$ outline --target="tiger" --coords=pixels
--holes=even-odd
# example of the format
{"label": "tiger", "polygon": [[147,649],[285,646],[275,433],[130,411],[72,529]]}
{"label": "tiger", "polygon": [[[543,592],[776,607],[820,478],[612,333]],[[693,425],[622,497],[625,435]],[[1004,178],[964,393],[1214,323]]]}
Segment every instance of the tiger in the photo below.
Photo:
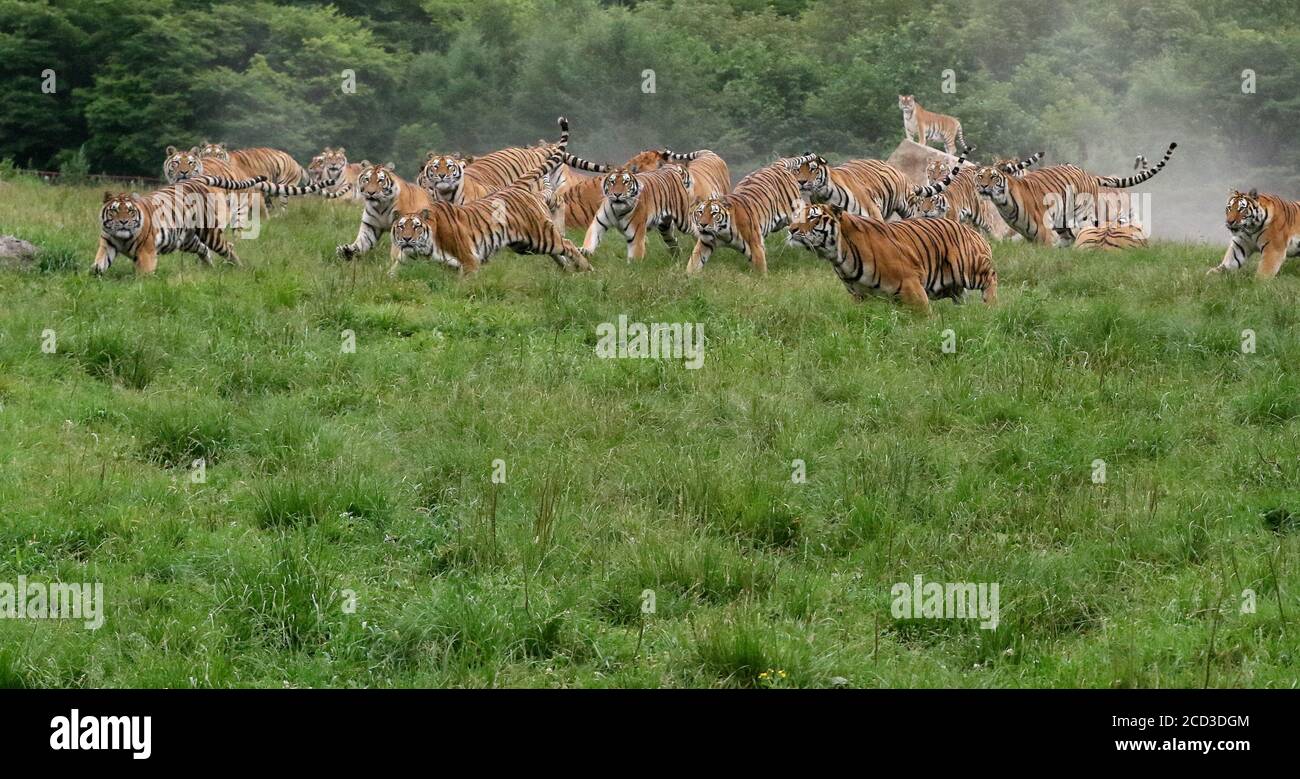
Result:
{"label": "tiger", "polygon": [[856,215],[882,220],[893,214],[905,219],[909,213],[908,195],[912,188],[903,172],[890,164],[876,160],[860,159],[833,166],[819,155],[810,153],[796,158],[788,158],[786,163],[799,185],[802,196],[810,203],[828,203]]}
{"label": "tiger", "polygon": [[[337,246],[336,253],[341,259],[350,260],[369,251],[378,241],[381,234],[390,230],[398,214],[417,213],[432,206],[435,201],[426,189],[404,179],[396,173],[392,161],[377,166],[364,159],[357,180],[357,188],[364,205],[357,237],[351,243]],[[398,249],[394,244],[390,249],[390,258],[398,258]]]}
{"label": "tiger", "polygon": [[1300,256],[1300,203],[1251,189],[1247,194],[1233,189],[1227,201],[1225,222],[1232,238],[1220,264],[1210,269],[1208,274],[1235,270],[1243,266],[1249,256],[1259,252],[1262,256],[1255,275],[1261,279],[1270,279],[1276,276],[1286,258]]}
{"label": "tiger", "polygon": [[929,141],[936,140],[942,142],[948,155],[955,155],[958,143],[968,153],[971,149],[965,141],[960,121],[954,117],[925,110],[915,99],[913,95],[898,95],[898,105],[903,114],[905,135],[907,139],[926,146]]}
{"label": "tiger", "polygon": [[554,225],[548,201],[554,199],[549,178],[565,163],[566,156],[561,145],[536,169],[507,187],[463,205],[436,200],[416,212],[403,213],[391,226],[394,260],[388,272],[395,277],[403,258],[411,256],[429,256],[460,270],[461,276],[473,273],[503,247],[508,247],[521,254],[548,254],[564,269],[592,270],[582,252]]}
{"label": "tiger", "polygon": [[1057,165],[1028,173],[1019,180],[992,166],[979,167],[975,172],[974,182],[978,192],[993,202],[1009,227],[1030,241],[1045,245],[1068,246],[1074,242],[1074,225],[1081,221],[1090,223],[1097,218],[1100,188],[1124,189],[1149,180],[1163,169],[1178,145],[1172,142],[1161,161],[1150,169],[1130,177],[1103,177],[1088,173],[1073,165]]}
{"label": "tiger", "polygon": [[691,228],[698,238],[687,266],[687,273],[699,272],[720,241],[745,254],[756,273],[765,274],[767,269],[764,239],[767,235],[786,226],[801,203],[799,183],[783,159],[751,173],[742,179],[729,194],[709,197],[696,203],[691,216]]}
{"label": "tiger", "polygon": [[[266,147],[255,147],[229,151],[224,143],[210,143],[205,141],[200,147],[199,153],[201,157],[219,159],[227,162],[235,173],[243,177],[265,176],[268,182],[288,186],[297,185],[308,178],[306,170],[288,153],[277,149]],[[281,212],[287,208],[287,201],[283,198],[279,200]]]}
{"label": "tiger", "polygon": [[223,233],[230,215],[226,196],[213,190],[218,184],[221,189],[247,189],[265,180],[261,177],[236,181],[215,177],[201,177],[178,182],[144,195],[127,192],[104,192],[100,215],[100,241],[90,272],[97,274],[105,273],[119,253],[133,258],[137,274],[152,274],[156,269],[158,255],[179,251],[196,254],[203,263],[211,265],[211,254],[216,253],[232,264],[243,264]]}
{"label": "tiger", "polygon": [[952,165],[943,159],[936,158],[929,161],[925,169],[926,183],[933,184],[952,174],[954,180],[944,191],[924,198],[914,196],[912,210],[914,215],[953,219],[972,226],[988,236],[1004,239],[1010,232],[992,203],[980,197],[974,186],[970,169],[960,168],[954,175]]}
{"label": "tiger", "polygon": [[678,153],[665,149],[660,154],[662,164],[677,163],[689,166],[692,182],[688,187],[691,194],[691,201],[724,195],[731,192],[730,171],[724,159],[711,150],[705,149],[687,153]]}
{"label": "tiger", "polygon": [[[565,223],[569,225],[590,225],[606,199],[603,192],[604,176],[571,176],[558,191],[558,197],[565,210]],[[660,166],[662,151],[651,149],[640,152],[619,167],[637,172],[644,172],[656,169]]]}
{"label": "tiger", "polygon": [[356,187],[356,183],[361,167],[360,163],[349,163],[346,156],[346,151],[344,147],[335,148],[325,147],[321,153],[313,157],[306,170],[309,182],[317,183],[323,180],[331,180],[336,182],[336,188],[341,186],[345,183],[351,187],[352,199],[360,199],[360,195]]}
{"label": "tiger", "polygon": [[672,230],[689,231],[693,172],[688,165],[669,164],[648,172],[641,173],[629,168],[617,168],[602,178],[603,205],[591,222],[581,251],[589,257],[594,253],[605,231],[614,226],[627,241],[627,260],[644,259],[646,234],[649,228],[656,227],[665,243],[675,255],[679,245]]}
{"label": "tiger", "polygon": [[957,222],[938,219],[907,219],[890,223],[859,217],[828,204],[805,205],[790,228],[786,244],[806,249],[829,261],[851,295],[860,302],[868,293],[896,296],[922,314],[929,314],[929,299],[949,298],[959,304],[965,289],[979,289],[986,304],[996,303],[998,281],[989,244],[979,233]]}
{"label": "tiger", "polygon": [[[206,175],[232,179],[237,179],[239,174],[228,160],[210,156],[201,156],[199,147],[194,147],[188,150],[179,150],[174,146],[167,146],[163,169],[164,177],[169,185]],[[236,215],[232,221],[232,226],[246,225],[254,209],[261,213],[266,213],[265,201],[260,192],[250,192],[246,203],[241,203],[234,198],[230,199]]]}
{"label": "tiger", "polygon": [[1095,219],[1093,225],[1078,231],[1075,239],[1074,248],[1090,250],[1116,250],[1143,247],[1147,246],[1147,239],[1140,226],[1119,222],[1103,222]]}

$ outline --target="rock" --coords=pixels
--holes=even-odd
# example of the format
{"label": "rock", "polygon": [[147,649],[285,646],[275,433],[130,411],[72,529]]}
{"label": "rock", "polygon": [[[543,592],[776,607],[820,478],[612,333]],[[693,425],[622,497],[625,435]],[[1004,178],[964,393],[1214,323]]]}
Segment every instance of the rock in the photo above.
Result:
{"label": "rock", "polygon": [[36,246],[29,242],[12,236],[0,236],[0,267],[29,267],[34,261],[39,250]]}

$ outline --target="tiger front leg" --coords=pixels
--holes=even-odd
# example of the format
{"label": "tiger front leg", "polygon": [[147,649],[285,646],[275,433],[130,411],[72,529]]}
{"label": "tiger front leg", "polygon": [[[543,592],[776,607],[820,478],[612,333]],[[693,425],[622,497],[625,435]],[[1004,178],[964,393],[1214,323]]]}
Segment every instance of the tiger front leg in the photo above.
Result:
{"label": "tiger front leg", "polygon": [[340,259],[351,260],[357,256],[370,250],[375,245],[376,237],[374,229],[363,220],[357,236],[352,243],[336,247],[336,254]]}
{"label": "tiger front leg", "polygon": [[137,275],[148,275],[155,272],[157,263],[157,251],[155,247],[151,246],[145,246],[140,249],[136,258],[135,268]]}
{"label": "tiger front leg", "polygon": [[634,220],[624,231],[624,236],[627,241],[627,262],[639,261],[645,258],[646,226],[641,220]]}
{"label": "tiger front leg", "polygon": [[767,271],[766,252],[763,236],[756,231],[750,230],[748,235],[743,235],[744,247],[744,253],[750,260],[752,269],[760,275],[766,275]]}
{"label": "tiger front leg", "polygon": [[904,304],[922,316],[928,316],[930,312],[929,300],[920,281],[914,278],[908,278],[902,283],[899,294]]}
{"label": "tiger front leg", "polygon": [[660,223],[657,227],[663,241],[671,253],[675,256],[680,253],[680,245],[674,231],[674,221],[670,219],[666,219]]}
{"label": "tiger front leg", "polygon": [[1282,241],[1278,240],[1270,244],[1264,251],[1255,276],[1259,279],[1272,279],[1277,275],[1286,257],[1285,245]]}
{"label": "tiger front leg", "polygon": [[1220,264],[1210,269],[1206,274],[1211,274],[1235,270],[1241,267],[1252,252],[1237,236],[1233,236]]}
{"label": "tiger front leg", "polygon": [[707,241],[703,236],[697,238],[696,244],[688,261],[686,270],[688,274],[693,274],[701,270],[703,266],[709,259],[715,247],[711,240]]}
{"label": "tiger front leg", "polygon": [[116,257],[118,253],[116,249],[105,239],[101,238],[95,259],[91,267],[91,272],[95,274],[101,274],[108,270],[112,262]]}
{"label": "tiger front leg", "polygon": [[584,238],[582,249],[582,253],[589,257],[593,255],[609,225],[605,220],[606,215],[603,209],[596,214],[589,226]]}

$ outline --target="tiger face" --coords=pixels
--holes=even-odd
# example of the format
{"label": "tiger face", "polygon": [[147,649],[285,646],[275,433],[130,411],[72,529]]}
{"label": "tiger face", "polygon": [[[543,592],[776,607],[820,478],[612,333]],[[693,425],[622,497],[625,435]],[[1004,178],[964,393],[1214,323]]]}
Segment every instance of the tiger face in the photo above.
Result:
{"label": "tiger face", "polygon": [[916,103],[913,95],[898,95],[898,107],[906,114],[910,114],[914,111]]}
{"label": "tiger face", "polygon": [[320,154],[313,158],[308,168],[309,177],[314,184],[323,181],[330,181],[337,182],[342,178],[348,163],[344,147],[334,149],[327,147]]}
{"label": "tiger face", "polygon": [[136,195],[124,192],[120,193],[105,192],[100,216],[103,234],[122,241],[133,239],[143,227],[144,213]]}
{"label": "tiger face", "polygon": [[984,166],[976,169],[973,181],[978,193],[989,197],[996,203],[1002,203],[1006,201],[1008,188],[1007,179],[1007,174],[993,166]]}
{"label": "tiger face", "polygon": [[601,180],[602,192],[607,200],[617,209],[629,209],[633,207],[640,193],[641,185],[635,174],[635,169],[623,167],[614,169]]}
{"label": "tiger face", "polygon": [[839,225],[837,215],[831,207],[820,204],[802,206],[789,227],[788,245],[807,249],[823,256],[834,255],[837,246]]}
{"label": "tiger face", "polygon": [[198,147],[198,156],[203,157],[212,157],[224,160],[229,160],[230,156],[225,143],[211,143],[206,141]]}
{"label": "tiger face", "polygon": [[727,204],[722,198],[710,197],[697,203],[692,212],[692,223],[697,234],[703,236],[720,236],[731,235],[731,217],[730,210]]}
{"label": "tiger face", "polygon": [[921,196],[913,193],[909,195],[909,203],[915,216],[931,218],[942,218],[947,215],[950,207],[946,197],[943,193],[927,196]]}
{"label": "tiger face", "polygon": [[432,190],[442,196],[449,197],[455,193],[459,187],[468,161],[455,156],[429,154],[416,182],[425,189]]}
{"label": "tiger face", "polygon": [[363,198],[370,202],[383,203],[394,201],[399,193],[399,185],[395,175],[392,162],[382,165],[371,165],[364,167],[358,176],[357,187]]}
{"label": "tiger face", "polygon": [[807,192],[816,193],[824,191],[827,187],[828,172],[830,165],[824,158],[818,156],[810,158],[804,158],[797,166],[793,168],[792,172],[799,185],[801,192]]}
{"label": "tiger face", "polygon": [[1242,232],[1254,232],[1263,226],[1266,219],[1266,213],[1259,200],[1257,191],[1253,190],[1248,193],[1233,190],[1227,201],[1225,222],[1228,229],[1233,233]]}
{"label": "tiger face", "polygon": [[432,231],[430,225],[431,215],[428,209],[424,209],[420,214],[406,214],[394,222],[390,232],[393,246],[404,253],[417,254],[431,254],[433,247]]}
{"label": "tiger face", "polygon": [[943,180],[950,171],[950,166],[942,159],[936,158],[930,160],[927,164],[925,170],[926,180],[927,184],[932,184]]}
{"label": "tiger face", "polygon": [[164,176],[171,183],[187,180],[196,176],[200,176],[204,173],[201,158],[195,148],[185,151],[178,150],[173,146],[168,146],[167,151],[168,156],[164,164]]}

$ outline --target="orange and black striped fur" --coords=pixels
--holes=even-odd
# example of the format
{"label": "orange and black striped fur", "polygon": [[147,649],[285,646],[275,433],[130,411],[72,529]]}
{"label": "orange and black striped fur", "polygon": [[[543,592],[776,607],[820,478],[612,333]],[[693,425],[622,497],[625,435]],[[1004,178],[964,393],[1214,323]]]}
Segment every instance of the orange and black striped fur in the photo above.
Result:
{"label": "orange and black striped fur", "polygon": [[968,153],[972,149],[965,141],[960,121],[954,117],[925,110],[912,95],[899,95],[898,106],[903,113],[905,134],[908,139],[925,146],[932,140],[940,141],[949,155],[955,155],[959,145],[963,151]]}
{"label": "orange and black striped fur", "polygon": [[[211,176],[228,179],[237,179],[241,177],[228,160],[211,156],[201,156],[199,147],[194,147],[188,150],[179,150],[169,145],[166,150],[167,156],[163,165],[164,178],[170,185],[202,176]],[[248,192],[245,201],[233,196],[229,198],[232,210],[232,227],[246,226],[254,212],[266,213],[265,201],[261,192]]]}
{"label": "orange and black striped fur", "polygon": [[859,301],[869,293],[900,297],[905,303],[924,313],[929,311],[929,298],[950,298],[958,303],[966,289],[979,289],[985,303],[996,303],[997,274],[992,264],[990,245],[981,235],[960,223],[943,219],[910,219],[888,222],[857,217],[827,205],[807,205],[791,226],[787,243],[810,250],[830,262],[850,293]]}
{"label": "orange and black striped fur", "polygon": [[[564,184],[559,188],[557,197],[565,209],[565,225],[590,225],[603,204],[605,199],[603,189],[604,176],[588,176],[570,175]],[[637,171],[650,171],[658,168],[662,160],[662,152],[658,150],[646,150],[637,154],[620,167]]]}
{"label": "orange and black striped fur", "polygon": [[1252,189],[1247,194],[1234,190],[1228,198],[1225,219],[1231,238],[1222,262],[1208,272],[1212,273],[1236,270],[1243,266],[1249,256],[1259,252],[1262,256],[1256,272],[1257,278],[1268,279],[1276,276],[1286,258],[1300,256],[1300,202],[1262,193]]}
{"label": "orange and black striped fur", "polygon": [[1140,226],[1121,222],[1103,222],[1097,221],[1093,226],[1081,229],[1076,234],[1074,248],[1090,250],[1117,250],[1143,247],[1147,246],[1147,239]]}
{"label": "orange and black striped fur", "polygon": [[[372,249],[383,234],[389,232],[398,215],[416,213],[432,206],[435,201],[428,191],[396,174],[392,162],[376,165],[363,160],[357,180],[357,188],[363,203],[361,221],[356,238],[350,243],[336,247],[336,253],[340,258],[349,260]],[[397,246],[393,244],[390,248],[390,258],[395,260],[400,256]]]}
{"label": "orange and black striped fur", "polygon": [[1008,226],[1028,240],[1045,245],[1068,246],[1074,242],[1076,225],[1091,224],[1098,219],[1100,188],[1124,189],[1149,180],[1166,165],[1178,144],[1171,144],[1161,161],[1150,169],[1131,177],[1102,177],[1091,174],[1073,165],[1059,165],[1032,171],[1019,180],[994,166],[984,166],[975,171],[974,182],[978,192],[996,206]]}
{"label": "orange and black striped fur", "polygon": [[474,272],[500,249],[507,247],[521,254],[548,254],[564,269],[591,270],[591,266],[579,250],[553,223],[550,204],[554,197],[549,182],[555,171],[565,163],[566,154],[560,145],[538,168],[507,187],[463,205],[441,201],[433,202],[416,212],[402,214],[392,225],[392,240],[396,255],[388,273],[395,276],[403,256],[427,256],[458,268],[462,275]]}
{"label": "orange and black striped fur", "polygon": [[138,274],[154,273],[158,255],[179,251],[194,253],[206,264],[211,264],[211,254],[216,253],[235,265],[241,262],[225,236],[224,229],[230,225],[230,212],[227,194],[210,188],[206,182],[226,185],[225,189],[243,189],[257,184],[260,179],[238,181],[210,178],[201,178],[176,183],[147,194],[105,192],[100,213],[100,239],[97,253],[91,269],[95,273],[105,272],[119,254],[132,257]]}
{"label": "orange and black striped fur", "polygon": [[[229,163],[234,173],[241,178],[264,176],[269,183],[287,186],[295,186],[307,179],[307,172],[287,152],[267,147],[257,147],[228,151],[225,144],[205,144],[200,149],[200,156],[221,159]],[[280,201],[281,211],[285,209],[287,201],[282,197]]]}
{"label": "orange and black striped fur", "polygon": [[710,197],[696,203],[691,214],[691,228],[698,238],[687,267],[687,273],[699,272],[719,243],[727,245],[745,254],[755,271],[765,274],[767,269],[764,239],[767,235],[787,225],[801,203],[799,184],[783,159],[747,175],[739,182],[731,193],[717,197]]}
{"label": "orange and black striped fur", "polygon": [[312,158],[307,168],[307,176],[310,183],[319,183],[323,181],[332,181],[336,183],[332,189],[337,190],[346,184],[350,187],[351,199],[362,199],[356,184],[361,168],[360,163],[348,163],[345,147],[334,148],[326,147],[321,153]]}
{"label": "orange and black striped fur", "polygon": [[890,164],[876,160],[860,159],[833,166],[819,155],[809,154],[788,161],[788,163],[805,199],[812,203],[826,203],[853,214],[883,220],[894,214],[905,219],[910,212],[908,196],[912,188],[903,172]]}
{"label": "orange and black striped fur", "polygon": [[1017,179],[1023,178],[1027,169],[1031,167],[1038,162],[1045,156],[1045,152],[1040,151],[1023,160],[1016,158],[1005,158],[999,159],[992,163],[992,167],[995,167]]}
{"label": "orange and black striped fur", "polygon": [[941,159],[933,159],[926,165],[926,183],[935,184],[951,174],[954,180],[943,192],[924,198],[915,195],[912,208],[913,215],[947,218],[969,225],[992,237],[1004,238],[1011,232],[992,203],[980,197],[973,183],[973,167],[958,169],[955,173],[950,163]]}
{"label": "orange and black striped fur", "polygon": [[646,234],[651,227],[657,229],[665,243],[675,254],[679,248],[673,230],[689,232],[692,182],[693,171],[685,164],[669,164],[644,173],[628,168],[615,169],[601,178],[603,202],[588,228],[582,250],[587,257],[594,253],[605,231],[615,227],[627,241],[627,257],[628,261],[644,259]]}

